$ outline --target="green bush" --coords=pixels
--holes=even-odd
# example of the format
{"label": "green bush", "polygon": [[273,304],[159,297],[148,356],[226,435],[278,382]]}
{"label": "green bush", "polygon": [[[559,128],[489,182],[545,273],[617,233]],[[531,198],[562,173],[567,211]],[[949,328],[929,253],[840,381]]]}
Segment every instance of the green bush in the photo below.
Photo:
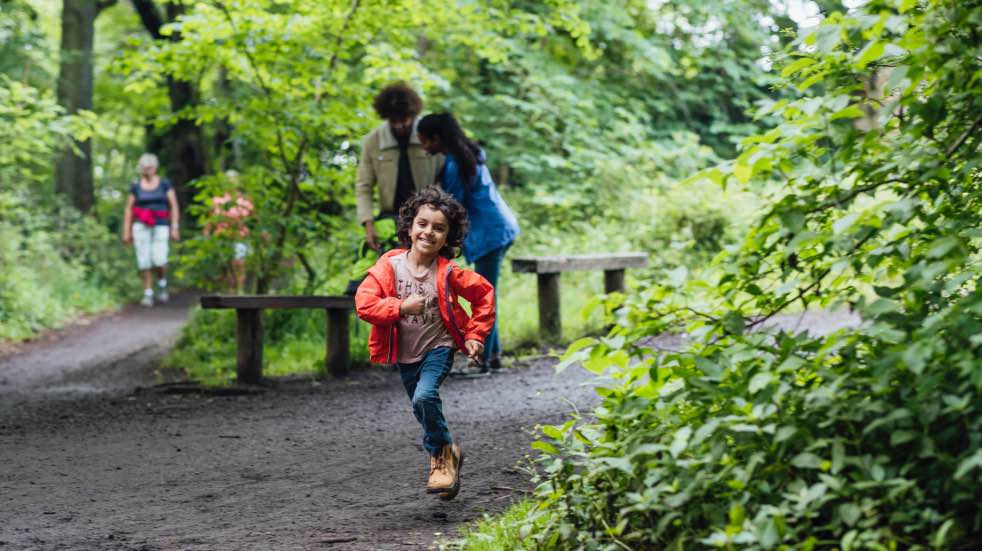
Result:
{"label": "green bush", "polygon": [[[545,453],[536,492],[535,547],[547,549],[686,549],[705,546],[732,549],[971,549],[982,547],[982,298],[982,234],[977,223],[982,194],[978,171],[980,137],[978,61],[963,45],[974,34],[981,13],[976,3],[879,1],[846,14],[833,13],[789,49],[782,73],[805,97],[766,104],[761,111],[778,115],[784,123],[745,142],[740,157],[704,174],[720,183],[764,185],[766,207],[737,246],[719,254],[708,270],[650,283],[635,295],[608,297],[601,305],[615,328],[607,337],[573,342],[559,368],[575,364],[605,377],[598,391],[604,401],[590,416],[547,428],[534,447]],[[793,305],[831,309],[854,307],[863,324],[823,336],[761,329]],[[892,71],[881,89],[858,93],[858,78],[877,80],[884,66]],[[666,350],[661,335],[684,332],[682,345]]]}
{"label": "green bush", "polygon": [[96,222],[67,207],[54,211],[36,203],[29,205],[12,195],[0,193],[0,263],[6,267],[0,273],[0,340],[18,341],[28,338],[45,329],[57,327],[81,314],[98,312],[116,307],[126,296],[137,296],[139,283],[137,277],[121,278],[119,274],[133,271],[131,253],[119,243],[117,238]]}
{"label": "green bush", "polygon": [[[549,427],[539,449],[563,454],[545,462],[545,479],[537,494],[555,515],[540,541],[556,547],[614,548],[617,541],[634,548],[686,548],[695,544],[770,549],[786,544],[816,547],[910,546],[968,548],[979,543],[982,455],[982,417],[978,413],[981,379],[971,340],[982,326],[969,312],[982,310],[978,296],[957,301],[934,327],[945,326],[951,348],[899,348],[898,337],[921,329],[894,322],[895,311],[871,317],[868,329],[841,331],[822,339],[784,333],[720,339],[697,352],[661,353],[650,347],[625,347],[622,343],[665,327],[643,314],[647,327],[638,326],[592,348],[585,367],[598,372],[615,365],[617,383],[600,390],[605,400],[589,426]],[[911,362],[906,369],[896,369],[902,356]],[[955,321],[966,324],[960,328],[946,326]]]}
{"label": "green bush", "polygon": [[51,96],[0,75],[0,140],[5,144],[0,150],[0,265],[5,266],[0,272],[0,340],[15,341],[26,339],[47,328],[57,327],[81,314],[103,311],[117,306],[123,297],[134,296],[138,286],[137,277],[125,278],[119,275],[132,272],[131,255],[105,227],[41,190],[50,182],[52,153],[71,135],[84,135],[89,131],[78,117],[66,117]]}
{"label": "green bush", "polygon": [[497,517],[486,515],[472,526],[464,526],[460,532],[460,538],[447,543],[446,548],[464,551],[518,551],[535,548],[535,541],[531,536],[535,528],[535,519],[542,515],[537,511],[534,501],[524,499],[509,507],[506,512]]}

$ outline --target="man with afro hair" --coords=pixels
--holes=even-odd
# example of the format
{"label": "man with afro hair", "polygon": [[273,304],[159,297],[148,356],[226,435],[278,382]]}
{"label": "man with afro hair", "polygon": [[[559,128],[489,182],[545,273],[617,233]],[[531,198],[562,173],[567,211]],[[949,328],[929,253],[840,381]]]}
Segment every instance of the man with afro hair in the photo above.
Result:
{"label": "man with afro hair", "polygon": [[[423,149],[416,132],[416,124],[423,107],[423,102],[417,93],[405,83],[397,82],[387,86],[379,92],[374,101],[374,109],[385,122],[363,138],[356,183],[357,216],[365,231],[366,242],[371,249],[380,250],[380,245],[373,221],[383,217],[395,217],[404,202],[418,191],[435,183],[436,177],[443,165],[443,155],[431,156]],[[374,216],[376,187],[378,191],[379,218]]]}

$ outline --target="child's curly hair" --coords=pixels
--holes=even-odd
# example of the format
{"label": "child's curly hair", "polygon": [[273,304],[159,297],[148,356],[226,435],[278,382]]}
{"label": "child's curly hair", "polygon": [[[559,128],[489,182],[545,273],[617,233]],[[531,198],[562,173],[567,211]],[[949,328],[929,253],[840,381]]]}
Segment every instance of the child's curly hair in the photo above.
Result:
{"label": "child's curly hair", "polygon": [[468,232],[469,226],[465,208],[453,197],[433,185],[422,190],[409,198],[400,209],[397,222],[397,236],[402,245],[407,248],[411,248],[410,232],[413,222],[420,207],[426,205],[443,213],[446,217],[449,225],[446,243],[439,253],[443,257],[450,259],[459,256],[463,241]]}

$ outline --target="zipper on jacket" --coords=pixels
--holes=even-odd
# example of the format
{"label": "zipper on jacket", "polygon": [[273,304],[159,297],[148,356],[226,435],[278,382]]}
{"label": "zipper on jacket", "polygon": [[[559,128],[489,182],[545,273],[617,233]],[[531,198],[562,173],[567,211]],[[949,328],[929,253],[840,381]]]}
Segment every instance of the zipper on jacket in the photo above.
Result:
{"label": "zipper on jacket", "polygon": [[392,324],[390,327],[389,339],[388,340],[389,348],[387,364],[393,364],[393,343],[395,336],[395,324]]}
{"label": "zipper on jacket", "polygon": [[460,329],[455,319],[453,309],[452,310],[453,303],[451,302],[449,278],[454,266],[452,265],[448,267],[448,269],[445,278],[445,291],[447,308],[451,323],[458,334],[462,343],[465,342],[465,334]]}

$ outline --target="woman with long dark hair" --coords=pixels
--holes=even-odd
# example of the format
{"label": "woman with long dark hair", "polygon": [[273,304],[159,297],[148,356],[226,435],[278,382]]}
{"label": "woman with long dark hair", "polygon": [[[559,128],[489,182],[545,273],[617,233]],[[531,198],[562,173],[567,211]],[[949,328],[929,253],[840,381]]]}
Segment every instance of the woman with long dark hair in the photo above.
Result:
{"label": "woman with long dark hair", "polygon": [[[516,217],[499,194],[486,165],[486,156],[479,146],[464,133],[457,121],[449,112],[424,116],[418,123],[417,132],[422,146],[430,155],[443,154],[447,157],[438,177],[442,188],[460,202],[466,209],[471,228],[463,243],[463,250],[466,260],[474,265],[475,271],[489,281],[497,291],[500,268],[506,252],[520,232]],[[483,371],[500,368],[500,357],[501,349],[497,321],[487,339],[483,355]]]}

